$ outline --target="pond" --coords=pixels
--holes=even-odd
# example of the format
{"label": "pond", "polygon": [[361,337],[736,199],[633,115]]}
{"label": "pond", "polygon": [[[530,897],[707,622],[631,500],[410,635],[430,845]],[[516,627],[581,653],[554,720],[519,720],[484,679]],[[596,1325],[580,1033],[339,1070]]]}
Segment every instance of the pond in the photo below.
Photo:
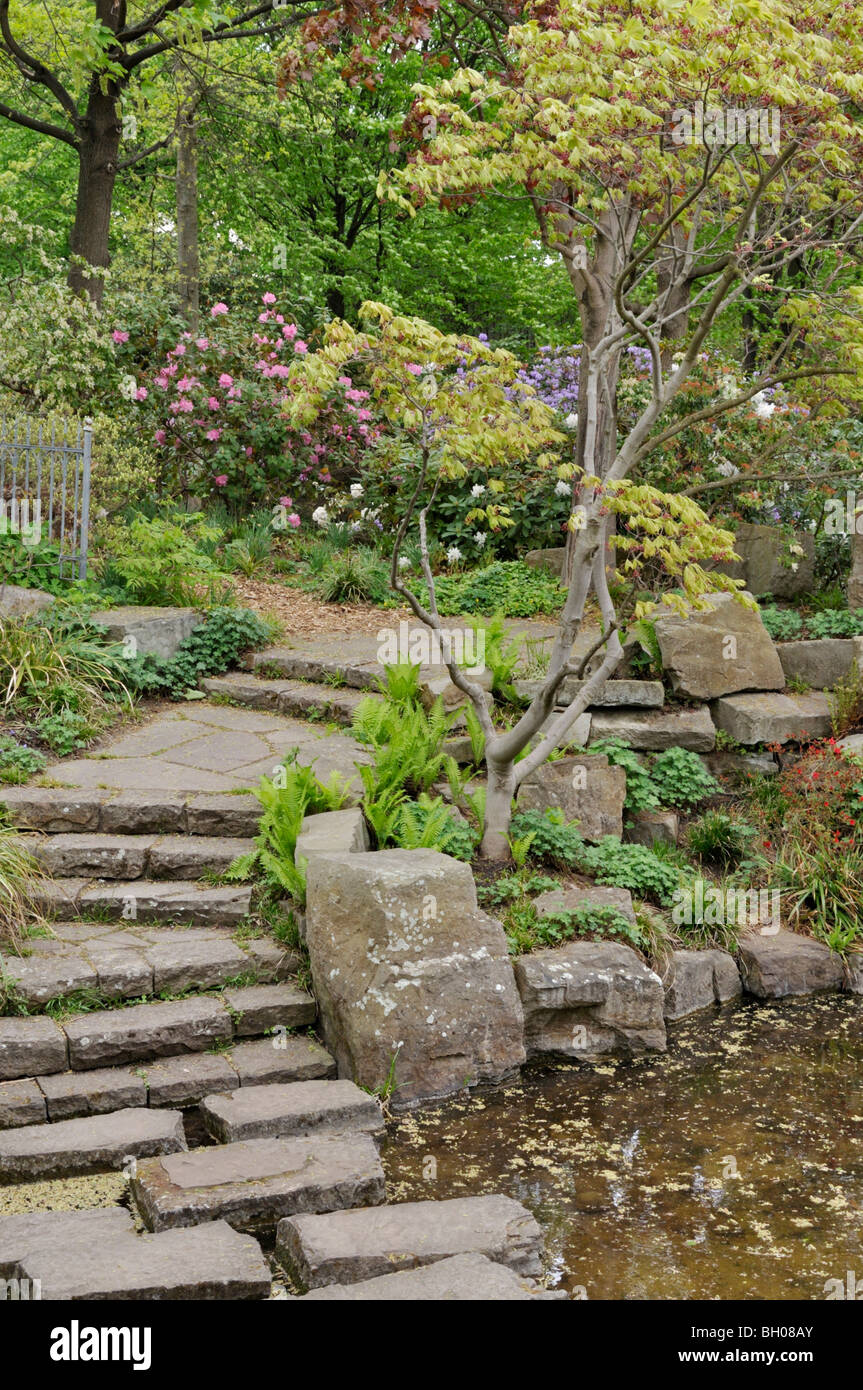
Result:
{"label": "pond", "polygon": [[504,1192],[530,1207],[545,1231],[548,1282],[588,1299],[755,1299],[820,1300],[852,1270],[863,1280],[863,999],[825,994],[768,1006],[749,1002],[694,1016],[672,1030],[667,1053],[647,1060],[535,1066],[510,1086],[470,1093],[423,1111],[395,1116],[383,1151],[391,1201]]}

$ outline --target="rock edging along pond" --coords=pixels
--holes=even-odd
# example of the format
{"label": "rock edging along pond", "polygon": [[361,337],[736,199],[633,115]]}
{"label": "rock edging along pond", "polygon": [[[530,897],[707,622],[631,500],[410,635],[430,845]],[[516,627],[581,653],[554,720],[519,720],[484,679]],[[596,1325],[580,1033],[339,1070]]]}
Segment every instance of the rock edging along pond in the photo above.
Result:
{"label": "rock edging along pond", "polygon": [[747,992],[763,1000],[844,988],[863,993],[863,969],[849,967],[823,943],[769,925],[742,936],[738,959],[720,950],[674,950],[658,974],[629,947],[615,942],[573,941],[511,960],[501,924],[478,908],[474,878],[468,864],[429,849],[366,851],[360,809],[307,817],[308,837],[306,940],[325,1041],[338,1062],[339,1073],[370,1089],[395,1086],[391,1100],[398,1108],[440,1098],[477,1083],[502,1081],[528,1060],[548,1055],[586,1061],[608,1053],[635,1056],[666,1049],[666,1023]]}

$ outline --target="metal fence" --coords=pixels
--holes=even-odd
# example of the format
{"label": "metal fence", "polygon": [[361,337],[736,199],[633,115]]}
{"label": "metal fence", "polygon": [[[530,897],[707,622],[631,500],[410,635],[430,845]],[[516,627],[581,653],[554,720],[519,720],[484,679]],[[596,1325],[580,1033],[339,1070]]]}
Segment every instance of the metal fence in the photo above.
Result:
{"label": "metal fence", "polygon": [[58,544],[60,574],[65,574],[68,565],[80,580],[86,577],[87,568],[92,444],[92,426],[90,418],[76,422],[54,420],[8,419],[0,417],[0,535],[15,534],[26,546],[50,539]]}

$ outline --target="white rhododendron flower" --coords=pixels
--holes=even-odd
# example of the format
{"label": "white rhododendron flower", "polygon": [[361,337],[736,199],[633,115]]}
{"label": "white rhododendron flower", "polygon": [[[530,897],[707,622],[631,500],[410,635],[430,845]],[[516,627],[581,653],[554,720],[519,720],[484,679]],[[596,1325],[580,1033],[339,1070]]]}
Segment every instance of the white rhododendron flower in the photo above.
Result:
{"label": "white rhododendron flower", "polygon": [[569,497],[571,492],[571,485],[565,480],[561,479],[556,483],[554,491],[557,496],[564,497]]}
{"label": "white rhododendron flower", "polygon": [[312,521],[318,526],[322,528],[328,525],[329,519],[326,507],[320,506],[312,512]]}
{"label": "white rhododendron flower", "polygon": [[474,535],[474,540],[477,546],[482,547],[486,541],[486,533],[478,531]]}
{"label": "white rhododendron flower", "polygon": [[457,546],[452,546],[447,550],[446,555],[447,562],[449,565],[453,565],[459,562],[462,558],[462,553]]}
{"label": "white rhododendron flower", "polygon": [[471,489],[471,497],[477,498],[483,495],[486,489],[484,485],[477,483]]}
{"label": "white rhododendron flower", "polygon": [[359,483],[351,484],[350,491],[351,498],[357,500],[364,495],[364,490],[363,485]]}

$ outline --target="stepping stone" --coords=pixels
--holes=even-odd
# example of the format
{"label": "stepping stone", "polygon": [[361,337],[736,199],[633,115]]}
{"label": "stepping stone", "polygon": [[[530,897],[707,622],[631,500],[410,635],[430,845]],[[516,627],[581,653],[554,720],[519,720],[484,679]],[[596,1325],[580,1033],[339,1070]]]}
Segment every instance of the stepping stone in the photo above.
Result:
{"label": "stepping stone", "polygon": [[234,1017],[234,1031],[236,1036],[253,1036],[272,1031],[275,1027],[292,1028],[310,1025],[316,1021],[317,1007],[314,997],[294,983],[271,984],[225,990],[223,997],[227,1007]]}
{"label": "stepping stone", "polygon": [[200,1053],[190,1056],[169,1058],[146,1068],[145,1074],[150,1106],[186,1106],[199,1103],[203,1097],[220,1090],[231,1091],[239,1084],[236,1072],[225,1056],[206,1053]]}
{"label": "stepping stone", "polygon": [[375,1100],[349,1080],[299,1082],[286,1085],[265,1085],[241,1089],[230,1094],[212,1095],[203,1100],[201,1111],[205,1126],[210,1134],[222,1143],[266,1137],[284,1137],[342,1131],[379,1133],[385,1128],[381,1110]]}
{"label": "stepping stone", "polygon": [[261,803],[252,795],[237,795],[213,793],[206,793],[189,798],[186,810],[189,834],[204,836],[250,837],[257,834],[262,813]]}
{"label": "stepping stone", "polygon": [[0,804],[6,805],[11,823],[21,829],[60,833],[71,829],[83,833],[99,829],[102,809],[111,794],[103,791],[80,791],[70,788],[4,787],[0,793]]}
{"label": "stepping stone", "polygon": [[345,852],[364,852],[370,850],[370,839],[364,815],[360,807],[314,814],[304,817],[295,847],[295,858],[302,857],[309,859],[314,853]]}
{"label": "stepping stone", "polygon": [[85,886],[76,893],[77,906],[82,913],[103,912],[116,918],[132,916],[136,919],[183,922],[234,927],[249,913],[252,888],[232,886],[200,886],[183,881],[133,880],[95,886]]}
{"label": "stepping stone", "polygon": [[321,1212],[350,1206],[375,1204],[385,1201],[385,1177],[374,1141],[365,1134],[316,1136],[312,1139],[255,1139],[140,1162],[132,1182],[133,1196],[148,1228],[156,1230],[222,1219],[243,1230],[272,1229],[281,1218],[299,1212]]}
{"label": "stepping stone", "polygon": [[53,1122],[112,1112],[123,1109],[146,1106],[148,1102],[147,1090],[142,1078],[130,1071],[108,1068],[82,1072],[66,1072],[40,1078],[39,1086],[47,1105],[48,1119]]}
{"label": "stepping stone", "polygon": [[565,1299],[566,1293],[541,1290],[503,1265],[493,1262],[480,1254],[462,1254],[413,1270],[389,1274],[360,1283],[327,1286],[304,1295],[302,1301],[519,1301]]}
{"label": "stepping stone", "polygon": [[744,990],[760,998],[775,998],[843,988],[844,972],[842,959],[824,943],[786,931],[781,931],[773,935],[747,934],[739,939],[739,951]]}
{"label": "stepping stone", "polygon": [[230,1054],[231,1060],[238,1073],[240,1086],[259,1086],[268,1084],[302,1082],[327,1079],[336,1076],[336,1064],[332,1055],[314,1039],[306,1035],[278,1034],[270,1039],[233,1045]]}
{"label": "stepping stone", "polygon": [[120,1235],[134,1234],[134,1224],[131,1214],[124,1208],[112,1207],[70,1211],[26,1212],[0,1217],[0,1278],[15,1277],[18,1268],[27,1258],[63,1251],[68,1258],[79,1248],[86,1249]]}
{"label": "stepping stone", "polygon": [[174,792],[157,792],[142,790],[127,790],[110,795],[101,808],[99,827],[103,832],[125,834],[166,834],[186,831],[186,801],[181,794]]}
{"label": "stepping stone", "polygon": [[541,1229],[531,1213],[517,1201],[500,1194],[447,1200],[415,1202],[317,1215],[302,1215],[286,1218],[278,1226],[275,1257],[305,1290],[335,1283],[354,1283],[429,1264],[457,1255],[475,1251],[526,1276],[541,1275],[543,1240]]}
{"label": "stepping stone", "polygon": [[140,1235],[116,1232],[74,1247],[62,1246],[25,1255],[18,1266],[25,1277],[40,1279],[42,1298],[53,1300],[241,1300],[269,1298],[272,1286],[270,1270],[257,1242],[218,1220],[195,1228]]}
{"label": "stepping stone", "polygon": [[98,992],[108,999],[138,998],[154,993],[154,979],[153,968],[143,953],[144,943],[133,940],[128,947],[115,945],[97,940],[87,945],[87,957],[98,972]]}
{"label": "stepping stone", "polygon": [[69,1047],[69,1064],[73,1070],[83,1070],[101,1066],[136,1062],[184,1053],[206,1051],[214,1042],[231,1039],[232,1033],[230,1016],[219,1001],[203,997],[162,1003],[143,1004],[122,1009],[97,1012],[75,1016],[63,1025]]}
{"label": "stepping stone", "polygon": [[65,1070],[67,1066],[67,1042],[65,1036],[49,1017],[25,1017],[21,1018],[0,1018],[0,1080],[39,1075]]}
{"label": "stepping stone", "polygon": [[220,986],[248,970],[248,962],[244,953],[228,938],[219,942],[209,939],[203,941],[186,938],[184,933],[177,933],[172,942],[144,948],[144,956],[153,970],[154,990],[157,994],[166,991],[179,993],[189,989],[206,989]]}
{"label": "stepping stone", "polygon": [[165,836],[157,842],[149,854],[148,867],[150,874],[156,879],[190,880],[198,879],[207,871],[223,873],[236,858],[251,851],[254,846],[253,839],[196,835],[192,836]]}
{"label": "stepping stone", "polygon": [[45,1099],[36,1081],[30,1078],[0,1082],[0,1130],[47,1122],[47,1116]]}
{"label": "stepping stone", "polygon": [[111,1114],[62,1121],[56,1124],[32,1126],[0,1133],[0,1183],[45,1176],[65,1176],[105,1169],[120,1169],[129,1158],[145,1157],[162,1152],[175,1152],[186,1148],[182,1116],[177,1110],[122,1109]]}
{"label": "stepping stone", "polygon": [[74,917],[78,911],[78,901],[81,895],[89,887],[89,880],[82,878],[66,878],[62,879],[46,879],[39,882],[32,895],[33,904],[40,909],[46,917],[52,918],[61,917]]}
{"label": "stepping stone", "polygon": [[97,991],[99,987],[98,973],[94,966],[81,955],[72,953],[59,953],[48,955],[42,954],[24,958],[6,956],[0,959],[0,971],[14,984],[16,991],[29,1005],[41,1007],[50,1001],[80,991]]}
{"label": "stepping stone", "polygon": [[45,839],[22,837],[22,841],[31,854],[45,871],[55,876],[109,879],[137,879],[145,873],[150,850],[155,842],[155,836],[147,835],[92,833],[59,833]]}
{"label": "stepping stone", "polygon": [[249,968],[254,970],[259,983],[279,983],[296,975],[304,963],[303,956],[294,948],[285,946],[272,938],[263,936],[243,939],[242,945],[248,960]]}

